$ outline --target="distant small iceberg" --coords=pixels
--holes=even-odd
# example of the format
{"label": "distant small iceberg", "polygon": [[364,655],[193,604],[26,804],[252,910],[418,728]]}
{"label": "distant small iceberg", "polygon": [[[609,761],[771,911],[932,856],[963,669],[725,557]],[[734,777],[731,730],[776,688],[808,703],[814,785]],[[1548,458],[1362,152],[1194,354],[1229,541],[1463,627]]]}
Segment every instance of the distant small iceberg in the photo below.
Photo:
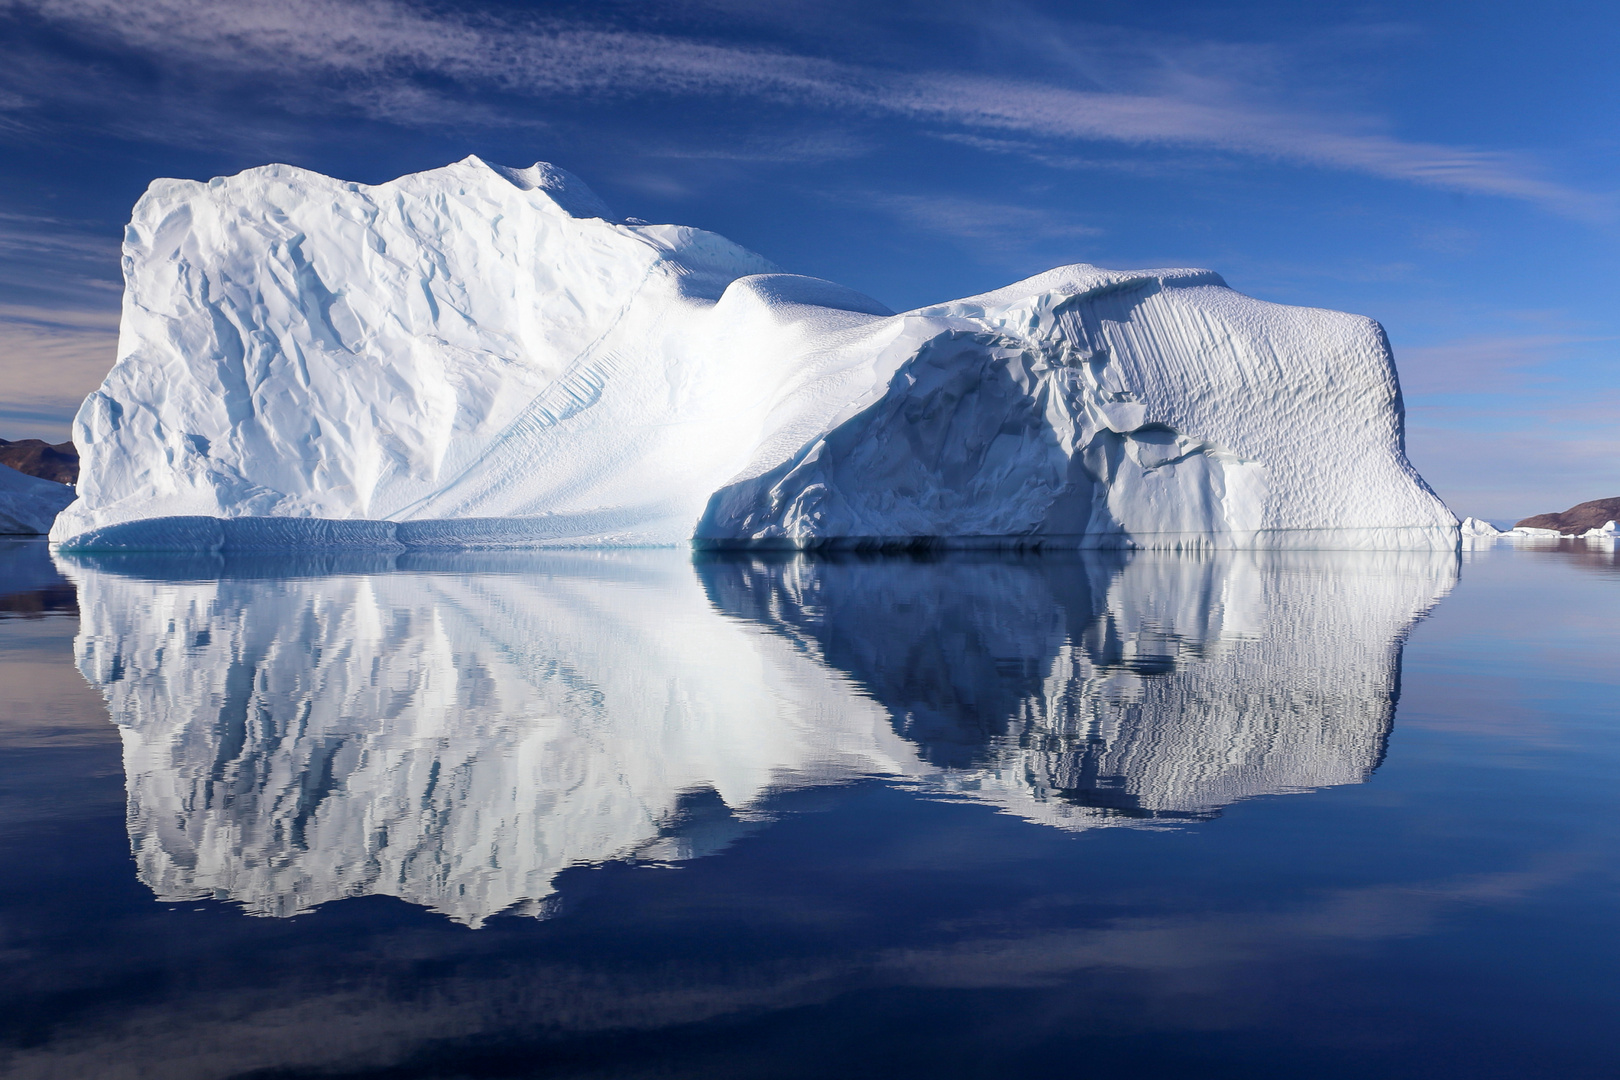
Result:
{"label": "distant small iceberg", "polygon": [[75,490],[71,486],[25,474],[0,463],[0,535],[42,535],[49,532],[57,515],[75,499]]}

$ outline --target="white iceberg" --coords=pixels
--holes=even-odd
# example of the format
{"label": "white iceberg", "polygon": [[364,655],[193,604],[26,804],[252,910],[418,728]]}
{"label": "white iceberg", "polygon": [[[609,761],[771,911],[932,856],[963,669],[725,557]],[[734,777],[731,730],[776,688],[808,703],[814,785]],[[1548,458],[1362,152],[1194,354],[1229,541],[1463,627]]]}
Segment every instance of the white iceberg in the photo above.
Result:
{"label": "white iceberg", "polygon": [[0,534],[15,535],[45,534],[49,532],[58,514],[75,499],[74,487],[28,475],[0,464]]}
{"label": "white iceberg", "polygon": [[123,244],[126,286],[118,362],[74,423],[83,462],[80,498],[51,531],[59,547],[88,549],[233,549],[303,545],[419,546],[746,544],[802,547],[915,543],[1175,547],[1455,547],[1458,522],[1406,461],[1399,385],[1383,330],[1366,317],[1265,303],[1235,293],[1212,271],[1059,268],[988,294],[895,315],[872,299],[826,281],[791,275],[719,236],[687,227],[618,221],[578,179],[549,165],[507,170],[473,159],[370,187],[276,164],[208,182],[157,180],[137,204]]}
{"label": "white iceberg", "polygon": [[1581,539],[1590,542],[1613,544],[1620,538],[1620,531],[1615,520],[1609,520],[1601,527],[1590,529],[1580,535]]}
{"label": "white iceberg", "polygon": [[1467,547],[1490,546],[1506,534],[1485,520],[1470,516],[1464,518],[1460,527],[1460,542]]}
{"label": "white iceberg", "polygon": [[1501,535],[1515,542],[1521,541],[1534,542],[1559,541],[1563,536],[1559,529],[1517,526]]}

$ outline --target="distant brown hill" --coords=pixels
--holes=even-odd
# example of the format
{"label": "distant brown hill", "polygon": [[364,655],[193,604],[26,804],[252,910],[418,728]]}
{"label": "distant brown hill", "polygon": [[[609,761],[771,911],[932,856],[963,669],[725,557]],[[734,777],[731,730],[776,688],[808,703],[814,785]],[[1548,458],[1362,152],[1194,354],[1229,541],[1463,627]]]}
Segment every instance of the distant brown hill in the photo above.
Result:
{"label": "distant brown hill", "polygon": [[53,445],[37,439],[11,441],[0,439],[0,463],[20,472],[64,484],[76,483],[79,471],[79,455],[72,441]]}
{"label": "distant brown hill", "polygon": [[1610,520],[1620,520],[1620,496],[1581,503],[1561,513],[1541,514],[1524,519],[1516,523],[1516,527],[1556,529],[1565,534],[1578,533],[1601,527]]}

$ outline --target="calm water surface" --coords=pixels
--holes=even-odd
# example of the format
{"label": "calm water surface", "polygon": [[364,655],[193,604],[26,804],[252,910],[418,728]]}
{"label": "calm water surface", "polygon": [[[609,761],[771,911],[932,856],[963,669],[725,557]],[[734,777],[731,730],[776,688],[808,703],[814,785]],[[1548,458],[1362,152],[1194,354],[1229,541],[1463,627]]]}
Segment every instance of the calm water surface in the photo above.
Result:
{"label": "calm water surface", "polygon": [[0,1076],[45,1078],[542,1077],[1617,1077],[1620,1065],[1620,565],[1611,549],[1476,550],[1462,554],[695,559],[681,552],[54,560],[37,541],[0,544]]}

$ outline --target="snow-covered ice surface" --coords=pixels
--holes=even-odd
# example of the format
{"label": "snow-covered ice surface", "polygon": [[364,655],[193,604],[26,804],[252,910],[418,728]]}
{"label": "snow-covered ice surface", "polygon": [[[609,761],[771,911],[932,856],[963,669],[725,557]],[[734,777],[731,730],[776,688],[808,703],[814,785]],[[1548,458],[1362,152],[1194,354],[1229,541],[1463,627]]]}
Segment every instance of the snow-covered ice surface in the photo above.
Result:
{"label": "snow-covered ice surface", "polygon": [[75,499],[75,489],[67,485],[28,475],[0,464],[0,534],[44,534],[49,532],[58,514]]}
{"label": "snow-covered ice surface", "polygon": [[514,171],[473,159],[370,187],[276,164],[204,183],[160,179],[137,204],[123,245],[126,287],[118,363],[74,423],[84,462],[79,499],[51,532],[58,546],[88,549],[243,549],[290,546],[712,545],[1035,544],[1081,546],[1455,547],[1457,521],[1406,461],[1397,374],[1381,327],[1365,317],[1253,301],[1205,270],[1112,271],[1084,265],[1059,268],[991,293],[895,315],[870,298],[829,282],[781,273],[763,258],[700,229],[616,220],[580,180],[547,164]]}
{"label": "snow-covered ice surface", "polygon": [[879,776],[940,798],[972,801],[1058,828],[1159,827],[1209,817],[1234,800],[1362,782],[1381,760],[1392,719],[1405,631],[1456,583],[1455,552],[1282,552],[895,559],[699,556],[670,551],[339,554],[305,559],[58,555],[79,593],[78,669],[103,693],[123,741],[130,838],[140,877],[161,899],[230,898],[261,914],[292,915],[346,895],[391,894],[474,925],[500,911],[544,914],[559,870],[614,859],[669,861],[706,855],[759,825],[782,790]]}

